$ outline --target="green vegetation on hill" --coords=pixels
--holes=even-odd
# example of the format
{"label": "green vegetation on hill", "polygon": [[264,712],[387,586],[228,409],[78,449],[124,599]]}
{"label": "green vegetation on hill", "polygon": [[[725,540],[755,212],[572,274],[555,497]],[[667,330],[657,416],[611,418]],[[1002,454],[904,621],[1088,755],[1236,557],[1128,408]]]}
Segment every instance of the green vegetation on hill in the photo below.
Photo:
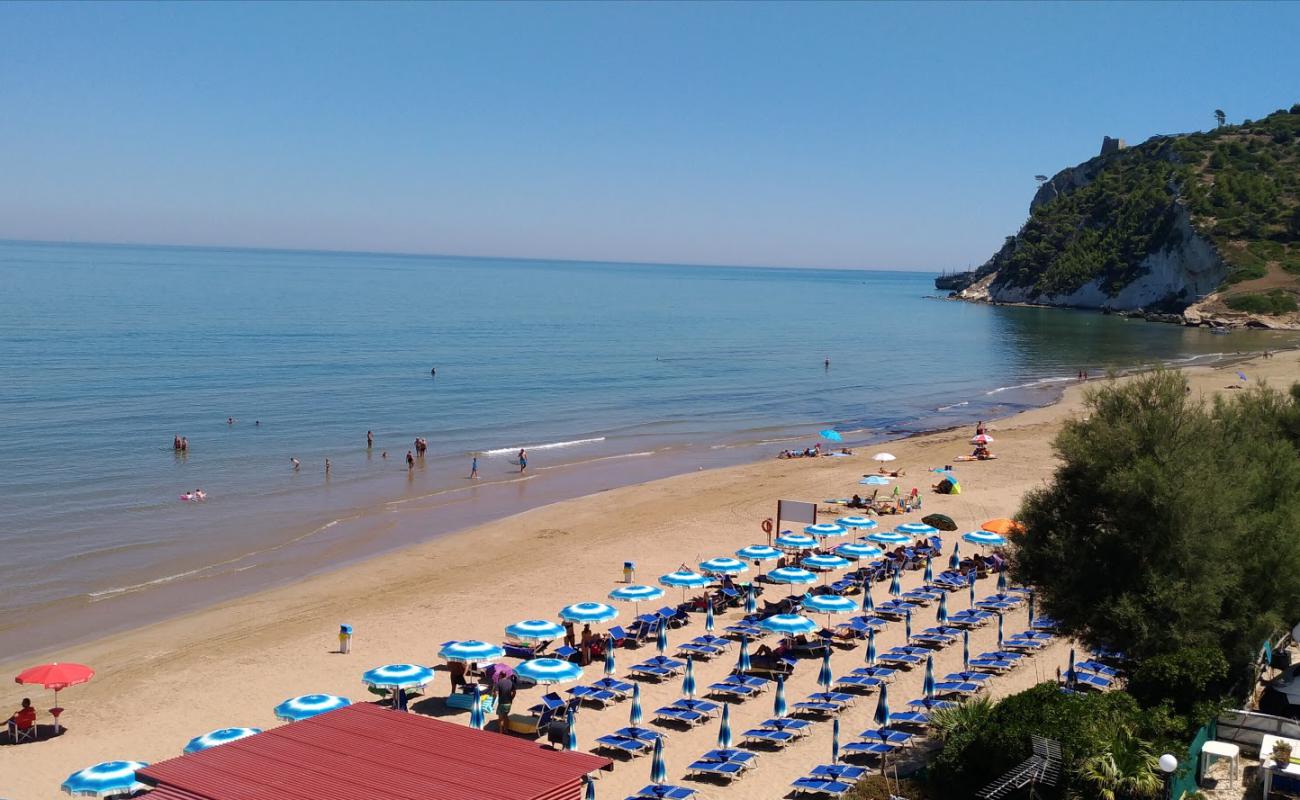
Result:
{"label": "green vegetation on hill", "polygon": [[[1140,145],[1094,159],[1075,169],[1094,176],[1090,182],[1036,207],[1021,230],[982,270],[999,270],[999,284],[1055,295],[1069,294],[1095,279],[1112,296],[1140,276],[1139,263],[1148,255],[1176,242],[1177,203],[1186,206],[1195,230],[1210,240],[1231,268],[1227,284],[1266,277],[1272,264],[1289,275],[1300,276],[1300,104],[1253,122],[1222,126],[1212,131],[1152,139]],[[1284,279],[1287,292],[1300,285]]]}

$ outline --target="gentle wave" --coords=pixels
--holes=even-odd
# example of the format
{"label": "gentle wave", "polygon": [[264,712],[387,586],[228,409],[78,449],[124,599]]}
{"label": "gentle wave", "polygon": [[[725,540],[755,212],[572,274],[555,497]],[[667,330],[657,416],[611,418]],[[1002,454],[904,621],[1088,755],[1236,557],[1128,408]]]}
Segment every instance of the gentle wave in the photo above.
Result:
{"label": "gentle wave", "polygon": [[555,449],[606,441],[606,437],[602,437],[565,441],[520,447],[507,447],[481,451],[480,455],[489,456],[517,453],[520,449],[537,451]]}
{"label": "gentle wave", "polygon": [[938,407],[936,411],[942,412],[969,405],[969,401],[962,401],[957,403]]}
{"label": "gentle wave", "polygon": [[1079,380],[1075,376],[1062,376],[1060,377],[1049,377],[1026,383],[1010,386],[999,387],[985,393],[986,397],[997,394],[1010,390],[1032,388],[1048,384],[1074,381]]}
{"label": "gentle wave", "polygon": [[567,462],[560,464],[542,467],[537,468],[540,472],[542,470],[563,469],[593,463],[611,460],[615,460],[638,457],[652,456],[661,451],[643,451],[630,453],[602,456],[589,459]]}

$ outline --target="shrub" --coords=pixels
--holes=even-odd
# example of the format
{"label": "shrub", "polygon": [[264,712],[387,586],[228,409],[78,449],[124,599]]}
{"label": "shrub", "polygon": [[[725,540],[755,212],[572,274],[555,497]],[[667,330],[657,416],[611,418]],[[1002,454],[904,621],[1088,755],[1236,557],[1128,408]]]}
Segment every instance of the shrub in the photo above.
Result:
{"label": "shrub", "polygon": [[1266,294],[1260,293],[1253,293],[1234,296],[1226,299],[1225,304],[1233,310],[1249,313],[1268,315],[1276,315],[1298,311],[1296,299],[1290,294],[1282,290],[1275,289]]}

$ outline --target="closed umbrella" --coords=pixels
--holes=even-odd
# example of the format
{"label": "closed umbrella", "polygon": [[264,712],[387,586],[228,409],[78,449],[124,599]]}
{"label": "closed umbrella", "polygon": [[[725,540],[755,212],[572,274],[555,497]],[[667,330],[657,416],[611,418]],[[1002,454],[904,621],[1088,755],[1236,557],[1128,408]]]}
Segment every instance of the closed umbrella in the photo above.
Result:
{"label": "closed umbrella", "polygon": [[474,640],[448,642],[441,647],[438,653],[439,657],[449,661],[472,662],[484,663],[494,661],[504,657],[504,649],[497,645]]}
{"label": "closed umbrella", "polygon": [[868,667],[875,667],[877,656],[877,652],[875,640],[876,635],[875,628],[870,628],[868,636],[868,642],[865,655],[865,660]]}
{"label": "closed umbrella", "polygon": [[661,622],[658,627],[656,638],[656,647],[657,653],[661,656],[665,655],[668,647],[667,634],[667,626],[666,622]]}
{"label": "closed umbrella", "polygon": [[865,613],[870,614],[874,614],[875,608],[872,592],[872,587],[869,581],[864,586],[864,591],[863,608]]}
{"label": "closed umbrella", "polygon": [[840,721],[837,716],[833,721],[832,738],[832,764],[838,764],[838,760],[840,747]]}
{"label": "closed umbrella", "polygon": [[692,656],[687,655],[685,663],[685,668],[682,687],[683,696],[689,700],[695,699],[696,683],[694,673]]}
{"label": "closed umbrella", "polygon": [[976,600],[976,589],[975,582],[976,574],[972,569],[968,581],[968,592],[969,608],[974,608]]}
{"label": "closed umbrella", "polygon": [[709,633],[713,632],[715,628],[715,618],[712,601],[706,604],[705,627],[705,631]]}
{"label": "closed umbrella", "polygon": [[1075,665],[1075,650],[1072,646],[1070,653],[1066,677],[1067,685],[1073,688],[1076,682]]}
{"label": "closed umbrella", "polygon": [[524,620],[505,627],[505,632],[507,636],[520,641],[549,641],[557,639],[564,635],[564,630],[562,626],[548,620]]}
{"label": "closed umbrella", "polygon": [[642,712],[640,683],[634,683],[633,694],[629,714],[629,722],[631,727],[635,729],[639,726],[642,721]]}
{"label": "closed umbrella", "polygon": [[949,569],[953,570],[957,570],[960,566],[959,543],[954,543],[954,549],[949,559]]}
{"label": "closed umbrella", "polygon": [[969,630],[963,630],[963,652],[962,656],[963,672],[969,672],[970,660],[969,637]]}
{"label": "closed umbrella", "polygon": [[929,699],[933,697],[935,689],[935,683],[933,671],[933,656],[927,656],[923,687],[923,693],[925,698]]}
{"label": "closed umbrella", "polygon": [[612,677],[616,675],[615,647],[613,638],[609,637],[606,643],[604,665],[604,675],[608,677]]}
{"label": "closed umbrella", "polygon": [[909,610],[905,612],[904,620],[905,626],[905,639],[910,643],[912,636],[912,622],[911,611]]}
{"label": "closed umbrella", "polygon": [[73,796],[106,797],[114,795],[129,794],[151,788],[137,781],[136,772],[147,767],[147,763],[135,761],[110,761],[100,763],[69,775],[61,786],[63,792]]}
{"label": "closed umbrella", "polygon": [[601,623],[613,620],[618,616],[618,610],[607,604],[595,602],[583,602],[563,607],[558,614],[562,620],[578,623]]}
{"label": "closed umbrella", "polygon": [[194,753],[261,733],[261,729],[244,727],[237,727],[215,730],[192,739],[186,745],[183,752],[187,754]]}
{"label": "closed umbrella", "polygon": [[736,575],[747,571],[748,567],[743,561],[729,557],[715,557],[699,563],[699,567],[703,572],[711,574]]}
{"label": "closed umbrella", "polygon": [[752,667],[748,646],[748,637],[742,636],[740,641],[739,658],[738,657],[737,671],[741,674],[746,674],[751,671]]}
{"label": "closed umbrella", "polygon": [[483,730],[485,727],[485,716],[482,703],[481,691],[476,683],[473,692],[473,704],[470,710],[470,727],[476,730]]}
{"label": "closed umbrella", "polygon": [[822,663],[818,675],[818,683],[824,690],[829,691],[833,683],[833,678],[830,661],[830,652],[828,650],[824,652]]}
{"label": "closed umbrella", "polygon": [[574,681],[582,678],[582,668],[578,665],[571,662],[553,658],[535,658],[519,664],[516,668],[516,673],[521,677],[539,684],[556,684]]}
{"label": "closed umbrella", "polygon": [[998,614],[997,646],[999,650],[1003,649],[1004,643],[1004,622],[1002,614]]}
{"label": "closed umbrella", "polygon": [[567,724],[568,731],[566,745],[567,751],[576,751],[578,748],[578,740],[576,730],[576,703],[568,705]]}
{"label": "closed umbrella", "polygon": [[1008,587],[1007,574],[1005,569],[998,573],[997,590],[999,595],[1005,595]]}
{"label": "closed umbrella", "polygon": [[902,594],[901,583],[901,570],[896,569],[893,574],[889,589],[889,594],[894,597],[897,597]]}
{"label": "closed umbrella", "polygon": [[946,625],[949,620],[949,614],[947,604],[947,595],[945,594],[941,596],[936,616],[936,620],[939,625]]}
{"label": "closed umbrella", "polygon": [[777,686],[774,698],[773,715],[777,718],[784,718],[787,713],[787,706],[785,696],[785,679],[784,675],[778,675],[777,680]]}
{"label": "closed umbrella", "polygon": [[1027,604],[1028,624],[1032,629],[1035,619],[1035,598],[1032,592],[1027,596]]}
{"label": "closed umbrella", "polygon": [[596,800],[595,781],[589,776],[584,776],[584,781],[586,788],[584,798],[584,800]]}
{"label": "closed umbrella", "polygon": [[729,703],[722,703],[722,709],[721,718],[717,741],[717,748],[724,750],[730,749],[732,745],[732,733],[730,723]]}
{"label": "closed umbrella", "polygon": [[885,728],[889,727],[891,720],[890,712],[888,702],[888,685],[882,683],[878,697],[878,701],[874,716],[874,720],[880,728]]}
{"label": "closed umbrella", "polygon": [[927,558],[926,561],[923,576],[923,581],[926,586],[932,584],[933,580],[932,558]]}
{"label": "closed umbrella", "polygon": [[291,722],[309,718],[325,712],[341,708],[350,704],[348,698],[326,694],[310,694],[289,699],[274,708],[274,716],[280,721]]}
{"label": "closed umbrella", "polygon": [[745,603],[745,610],[747,614],[753,614],[756,610],[756,595],[753,586],[749,586],[746,592]]}
{"label": "closed umbrella", "polygon": [[663,752],[663,742],[665,737],[661,736],[655,736],[654,745],[651,767],[650,779],[653,784],[660,785],[664,784],[666,780],[666,767]]}

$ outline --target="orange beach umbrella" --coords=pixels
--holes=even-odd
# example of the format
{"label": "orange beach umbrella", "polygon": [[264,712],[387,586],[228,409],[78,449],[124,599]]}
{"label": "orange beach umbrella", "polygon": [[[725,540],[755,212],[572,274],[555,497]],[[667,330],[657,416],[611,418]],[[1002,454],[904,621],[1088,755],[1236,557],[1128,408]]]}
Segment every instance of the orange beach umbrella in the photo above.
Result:
{"label": "orange beach umbrella", "polygon": [[999,534],[1004,536],[1021,533],[1025,530],[1021,524],[1011,519],[1005,518],[998,518],[984,522],[981,526],[981,530]]}

